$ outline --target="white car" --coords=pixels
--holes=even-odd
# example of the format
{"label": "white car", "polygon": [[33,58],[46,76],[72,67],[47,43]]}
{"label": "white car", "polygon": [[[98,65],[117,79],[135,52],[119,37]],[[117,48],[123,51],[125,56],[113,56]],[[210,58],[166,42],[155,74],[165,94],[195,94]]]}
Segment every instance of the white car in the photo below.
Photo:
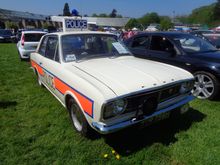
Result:
{"label": "white car", "polygon": [[84,31],[80,32],[67,32],[48,34],[42,37],[36,52],[31,54],[31,64],[37,76],[39,84],[45,86],[68,110],[75,130],[85,136],[90,135],[91,131],[95,130],[102,134],[108,134],[138,123],[146,124],[155,121],[164,119],[177,112],[182,113],[188,110],[188,102],[194,99],[190,92],[193,86],[194,80],[193,75],[182,69],[172,66],[148,60],[143,60],[132,56],[125,46],[117,41],[117,36],[113,34],[101,32],[89,32]]}
{"label": "white car", "polygon": [[29,59],[30,55],[30,53],[35,52],[39,42],[42,36],[46,34],[46,32],[40,31],[23,31],[21,35],[21,37],[17,44],[17,47],[19,55],[21,60],[25,59]]}

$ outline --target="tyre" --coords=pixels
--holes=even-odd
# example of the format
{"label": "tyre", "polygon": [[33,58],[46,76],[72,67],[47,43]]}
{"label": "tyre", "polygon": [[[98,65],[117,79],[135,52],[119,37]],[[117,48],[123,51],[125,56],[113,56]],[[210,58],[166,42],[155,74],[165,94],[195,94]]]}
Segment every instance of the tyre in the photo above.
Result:
{"label": "tyre", "polygon": [[209,99],[211,100],[215,98],[219,90],[219,83],[216,77],[212,74],[207,72],[201,71],[194,73],[195,78],[195,82],[194,87],[192,91],[193,95],[200,99]]}
{"label": "tyre", "polygon": [[83,113],[80,108],[77,104],[73,98],[70,98],[68,102],[68,107],[69,113],[72,123],[73,126],[75,130],[83,136],[88,137],[90,137],[93,131],[89,124],[88,123]]}

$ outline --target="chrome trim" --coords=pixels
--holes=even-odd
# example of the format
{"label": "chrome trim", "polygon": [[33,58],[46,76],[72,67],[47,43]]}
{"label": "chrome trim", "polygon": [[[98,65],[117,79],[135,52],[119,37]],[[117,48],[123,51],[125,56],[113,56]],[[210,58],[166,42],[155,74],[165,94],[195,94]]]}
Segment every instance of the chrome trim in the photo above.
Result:
{"label": "chrome trim", "polygon": [[[107,100],[102,104],[101,109],[101,121],[110,120],[108,119],[104,119],[103,117],[104,113],[104,109],[106,105],[110,102],[116,101],[118,99],[127,99],[129,97],[133,97],[131,96],[143,93],[152,94],[150,93],[158,92],[164,89],[165,88],[172,87],[170,86],[178,85],[178,84],[182,85],[182,83],[196,80],[193,78],[188,78],[190,79],[186,79],[177,81],[167,84],[156,87],[154,87],[138,91],[133,92],[128,94],[123,95]],[[175,99],[177,96],[173,98],[170,99]],[[170,100],[167,100],[163,102],[169,101]],[[184,95],[183,93],[182,95]],[[161,103],[163,103],[162,101]]]}
{"label": "chrome trim", "polygon": [[179,102],[170,106],[155,112],[152,115],[148,116],[144,116],[144,118],[142,119],[137,120],[136,118],[130,119],[126,121],[121,122],[113,125],[107,125],[103,123],[99,122],[92,122],[92,125],[95,130],[102,134],[107,134],[118,131],[119,130],[133,125],[149,119],[156,116],[166,112],[170,111],[174,109],[182,106],[193,100],[195,97],[191,95],[188,96]]}
{"label": "chrome trim", "polygon": [[133,92],[123,95],[107,100],[106,100],[104,104],[105,104],[112,101],[119,99],[128,97],[134,95],[141,93],[150,92],[150,93],[152,92],[156,92],[154,91],[158,90],[174,85],[180,84],[184,82],[192,81],[196,80],[193,78],[188,78],[190,79],[186,79],[177,81],[167,84],[156,87],[154,87],[146,89]]}

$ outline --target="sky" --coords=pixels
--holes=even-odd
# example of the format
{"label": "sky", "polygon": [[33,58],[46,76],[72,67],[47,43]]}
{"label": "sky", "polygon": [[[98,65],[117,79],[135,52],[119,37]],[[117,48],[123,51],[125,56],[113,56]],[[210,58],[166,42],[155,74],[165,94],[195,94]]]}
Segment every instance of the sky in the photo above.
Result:
{"label": "sky", "polygon": [[64,3],[66,2],[69,4],[70,10],[76,9],[83,15],[88,14],[86,15],[91,15],[94,13],[101,14],[99,13],[104,13],[111,14],[112,9],[116,9],[118,14],[122,15],[127,17],[138,18],[149,12],[156,12],[160,15],[164,15],[173,16],[174,10],[176,15],[183,15],[190,14],[193,9],[216,2],[216,0],[0,0],[0,8],[5,9],[20,11],[30,12],[38,14],[55,15],[62,14],[63,12]]}

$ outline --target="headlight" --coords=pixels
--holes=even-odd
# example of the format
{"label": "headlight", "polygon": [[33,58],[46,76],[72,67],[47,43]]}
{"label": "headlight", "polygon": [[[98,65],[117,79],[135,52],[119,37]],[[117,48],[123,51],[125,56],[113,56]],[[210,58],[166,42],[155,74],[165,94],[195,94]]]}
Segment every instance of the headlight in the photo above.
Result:
{"label": "headlight", "polygon": [[0,39],[4,39],[4,37],[0,37]]}
{"label": "headlight", "polygon": [[183,94],[184,94],[191,91],[193,89],[194,85],[194,81],[190,81],[182,83],[180,90],[180,93]]}
{"label": "headlight", "polygon": [[123,113],[126,107],[127,103],[125,100],[121,99],[119,100],[117,100],[106,104],[104,108],[103,118],[106,119],[113,117],[122,113]]}

